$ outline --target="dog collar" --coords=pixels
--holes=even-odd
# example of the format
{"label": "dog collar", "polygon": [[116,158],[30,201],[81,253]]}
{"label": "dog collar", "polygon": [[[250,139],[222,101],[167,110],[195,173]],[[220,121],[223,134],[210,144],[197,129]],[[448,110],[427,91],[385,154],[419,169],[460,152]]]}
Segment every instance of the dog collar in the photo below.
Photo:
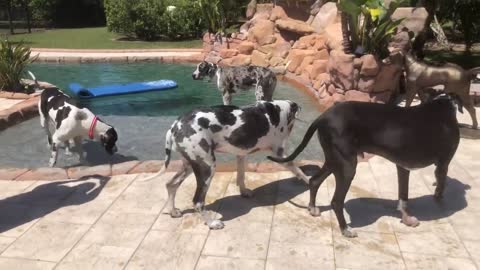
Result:
{"label": "dog collar", "polygon": [[88,135],[90,139],[94,139],[94,129],[98,120],[98,117],[96,116],[94,116],[92,123],[91,123]]}

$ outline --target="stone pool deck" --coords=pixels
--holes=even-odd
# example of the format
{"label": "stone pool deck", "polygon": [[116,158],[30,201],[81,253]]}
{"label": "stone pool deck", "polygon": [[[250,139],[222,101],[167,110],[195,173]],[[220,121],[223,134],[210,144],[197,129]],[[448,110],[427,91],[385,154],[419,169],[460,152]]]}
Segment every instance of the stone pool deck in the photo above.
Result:
{"label": "stone pool deck", "polygon": [[[208,208],[224,220],[225,229],[211,232],[192,211],[191,202],[195,186],[195,179],[191,175],[181,187],[177,195],[177,206],[185,212],[183,218],[173,219],[163,213],[166,198],[165,181],[172,176],[173,171],[158,180],[141,181],[150,174],[142,173],[109,177],[97,176],[86,176],[77,180],[53,181],[0,181],[0,269],[270,269],[480,269],[480,235],[477,230],[480,219],[480,196],[477,190],[480,186],[480,145],[477,140],[462,139],[449,171],[449,179],[443,203],[437,205],[432,198],[434,177],[432,167],[412,172],[410,186],[410,209],[422,223],[416,228],[409,228],[400,223],[395,209],[397,188],[395,165],[377,156],[358,164],[357,175],[347,196],[346,205],[347,218],[358,233],[358,238],[348,239],[341,236],[334,215],[329,206],[334,189],[333,177],[329,177],[320,189],[317,202],[323,209],[322,217],[311,217],[306,210],[309,194],[306,186],[287,172],[275,170],[269,173],[247,172],[247,186],[254,190],[254,197],[250,199],[240,198],[234,181],[236,173],[227,171],[216,173],[207,197]],[[256,164],[256,172],[260,166],[268,165]]]}
{"label": "stone pool deck", "polygon": [[114,50],[62,49],[32,48],[32,56],[38,55],[38,61],[42,62],[73,63],[106,62],[143,62],[147,61],[164,62],[198,62],[204,59],[203,49],[140,49]]}

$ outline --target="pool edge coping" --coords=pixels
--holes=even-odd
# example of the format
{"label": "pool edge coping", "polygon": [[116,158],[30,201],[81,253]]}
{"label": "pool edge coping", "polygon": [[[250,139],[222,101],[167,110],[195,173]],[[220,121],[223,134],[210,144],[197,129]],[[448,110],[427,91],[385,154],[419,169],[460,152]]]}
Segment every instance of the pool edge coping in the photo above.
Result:
{"label": "pool edge coping", "polygon": [[[0,182],[5,181],[57,181],[69,179],[77,179],[96,176],[108,177],[121,175],[151,173],[157,173],[164,165],[164,160],[132,160],[114,164],[104,164],[92,166],[74,166],[61,168],[57,167],[21,168],[10,167],[4,168],[0,168]],[[244,171],[252,173],[271,173],[288,171],[285,167],[273,162],[248,162]],[[236,161],[218,163],[216,167],[216,172],[236,172]],[[316,160],[299,160],[294,163],[300,167],[305,165],[322,166],[324,161]],[[172,160],[166,172],[178,172],[182,165],[182,161],[178,160]],[[373,155],[369,154],[362,158],[359,157],[358,162],[367,162]]]}

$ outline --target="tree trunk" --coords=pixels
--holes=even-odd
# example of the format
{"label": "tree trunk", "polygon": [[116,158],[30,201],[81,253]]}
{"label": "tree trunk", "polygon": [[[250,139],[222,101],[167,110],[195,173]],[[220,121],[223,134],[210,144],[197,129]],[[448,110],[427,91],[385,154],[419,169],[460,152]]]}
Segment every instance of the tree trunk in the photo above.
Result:
{"label": "tree trunk", "polygon": [[13,35],[14,33],[12,13],[12,4],[11,0],[7,0],[6,2],[7,8],[7,14],[9,22],[10,34],[12,34]]}
{"label": "tree trunk", "polygon": [[353,53],[352,42],[351,38],[350,25],[350,20],[349,15],[343,12],[341,12],[341,16],[342,34],[343,41],[342,43],[344,51],[347,55]]}
{"label": "tree trunk", "polygon": [[24,0],[23,2],[24,8],[26,15],[27,25],[28,33],[31,33],[31,18],[30,13],[29,2],[28,0]]}

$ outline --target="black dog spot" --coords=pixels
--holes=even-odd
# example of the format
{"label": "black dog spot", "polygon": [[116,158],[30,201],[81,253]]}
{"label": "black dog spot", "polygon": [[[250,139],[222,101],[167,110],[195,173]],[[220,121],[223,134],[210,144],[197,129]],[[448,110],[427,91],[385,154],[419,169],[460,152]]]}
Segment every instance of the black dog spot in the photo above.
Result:
{"label": "black dog spot", "polygon": [[220,125],[212,124],[214,125],[210,125],[210,130],[214,133],[216,133],[222,130],[222,127]]}
{"label": "black dog spot", "polygon": [[67,118],[71,110],[72,109],[68,106],[69,107],[64,107],[58,110],[56,116],[55,121],[57,125],[56,126],[57,129],[59,129],[63,120]]}
{"label": "black dog spot", "polygon": [[202,117],[198,119],[198,122],[199,126],[200,126],[205,129],[208,129],[210,121],[209,120],[209,119]]}
{"label": "black dog spot", "polygon": [[234,114],[232,112],[239,107],[234,106],[218,106],[213,108],[215,116],[221,125],[234,125],[236,122],[236,118]]}
{"label": "black dog spot", "polygon": [[256,108],[249,108],[244,110],[244,112],[239,116],[243,120],[244,124],[232,132],[230,137],[225,139],[230,143],[235,146],[244,149],[253,148],[257,143],[259,138],[263,137],[268,133],[269,127],[269,123],[267,117],[261,112]]}
{"label": "black dog spot", "polygon": [[206,139],[204,137],[200,142],[199,144],[202,149],[207,153],[209,152],[210,146]]}
{"label": "black dog spot", "polygon": [[278,105],[274,105],[271,103],[266,103],[264,104],[265,106],[266,112],[268,115],[270,119],[271,124],[276,127],[277,127],[280,121],[280,108]]}

